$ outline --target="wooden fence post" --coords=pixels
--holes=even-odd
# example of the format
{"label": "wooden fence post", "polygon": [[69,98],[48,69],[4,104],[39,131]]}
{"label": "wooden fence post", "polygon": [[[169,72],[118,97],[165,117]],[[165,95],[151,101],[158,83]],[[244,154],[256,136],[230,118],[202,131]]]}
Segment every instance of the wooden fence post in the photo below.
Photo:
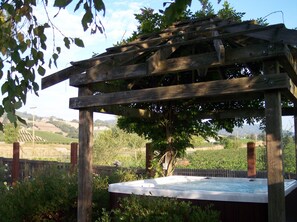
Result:
{"label": "wooden fence post", "polygon": [[73,173],[77,165],[77,161],[78,157],[77,159],[78,144],[77,142],[73,142],[72,144],[71,142],[71,170],[70,168],[71,173]]}
{"label": "wooden fence post", "polygon": [[248,172],[248,177],[256,177],[256,154],[255,143],[253,142],[248,142],[247,145],[247,156]]}
{"label": "wooden fence post", "polygon": [[18,181],[19,177],[19,142],[14,142],[13,145],[13,156],[12,173],[12,185],[13,185]]}

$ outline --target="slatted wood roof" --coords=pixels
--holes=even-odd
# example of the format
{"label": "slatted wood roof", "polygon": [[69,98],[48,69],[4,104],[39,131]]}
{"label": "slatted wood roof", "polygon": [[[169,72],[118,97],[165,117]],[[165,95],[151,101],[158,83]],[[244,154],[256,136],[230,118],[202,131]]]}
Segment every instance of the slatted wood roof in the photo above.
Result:
{"label": "slatted wood roof", "polygon": [[[145,117],[155,115],[150,111],[141,108],[141,104],[147,104],[155,102],[159,102],[187,100],[195,98],[195,103],[231,101],[263,98],[263,91],[278,89],[282,91],[284,96],[296,102],[297,68],[297,31],[288,29],[282,24],[266,26],[257,25],[254,21],[235,22],[231,20],[223,20],[214,16],[203,19],[192,20],[176,23],[162,31],[142,36],[130,43],[109,48],[103,53],[95,57],[76,62],[71,62],[72,66],[46,77],[42,78],[42,90],[67,79],[70,79],[70,86],[90,89],[92,94],[70,99],[69,108],[78,109],[91,108],[95,111],[119,115],[139,115]],[[268,60],[277,60],[281,67],[281,73],[276,73],[272,75],[263,75],[262,62]]]}

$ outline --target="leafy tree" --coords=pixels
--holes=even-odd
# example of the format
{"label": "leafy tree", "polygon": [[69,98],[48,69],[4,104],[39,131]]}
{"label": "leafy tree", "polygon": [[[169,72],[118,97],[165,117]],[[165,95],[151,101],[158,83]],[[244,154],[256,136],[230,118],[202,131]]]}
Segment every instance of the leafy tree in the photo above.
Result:
{"label": "leafy tree", "polygon": [[[195,103],[195,99],[188,100],[147,104],[130,104],[130,107],[146,109],[157,114],[158,118],[149,118],[145,119],[126,117],[122,117],[118,119],[118,126],[123,129],[129,132],[136,132],[137,134],[145,136],[145,138],[153,141],[152,146],[156,151],[157,157],[163,165],[164,175],[170,175],[173,171],[175,167],[176,159],[184,154],[186,148],[192,146],[191,141],[191,135],[200,136],[204,138],[211,137],[217,137],[217,131],[223,128],[230,132],[236,126],[241,126],[246,121],[250,123],[254,122],[254,118],[245,119],[211,120],[202,121],[199,117],[200,111],[231,108],[242,108],[247,106],[252,107],[262,107],[263,103],[259,100],[244,102],[235,102],[211,104],[205,104],[203,105]],[[134,15],[139,22],[138,31],[134,33],[132,39],[139,34],[146,34],[148,31],[151,32],[157,31],[163,27],[168,27],[170,23],[181,18],[186,19],[201,17],[215,14],[212,5],[206,0],[200,0],[202,7],[199,11],[193,13],[183,6],[189,6],[191,1],[176,1],[165,10],[165,15],[156,14],[150,9],[143,9],[141,14]],[[238,21],[245,14],[236,12],[226,1],[222,9],[218,11],[218,15],[223,18],[233,18]],[[159,81],[157,86],[165,86],[174,80],[172,75],[164,75],[161,80],[152,78],[142,82],[141,87],[157,87],[153,83]],[[226,74],[231,78],[235,78],[243,76],[250,76],[249,68],[244,65],[239,64],[238,69]],[[167,17],[174,3],[183,10],[177,10],[173,17],[169,19]],[[188,75],[178,75],[179,80],[185,83],[190,82]],[[157,27],[156,30],[151,30],[151,27]],[[146,19],[150,15],[152,19]],[[148,24],[149,21],[153,24]]]}
{"label": "leafy tree", "polygon": [[13,124],[9,123],[10,124],[6,124],[4,128],[4,139],[5,143],[9,143],[10,144],[18,141],[19,127],[20,126],[16,127]]}
{"label": "leafy tree", "polygon": [[[20,0],[1,0],[0,6],[0,79],[6,79],[1,88],[1,92],[3,96],[2,103],[0,106],[0,117],[6,112],[8,118],[11,122],[16,124],[18,120],[24,122],[16,113],[16,110],[26,103],[26,98],[27,92],[31,91],[38,95],[39,86],[36,81],[36,75],[44,76],[46,63],[44,53],[48,48],[48,37],[45,32],[49,27],[55,32],[61,33],[48,17],[47,8],[49,1],[43,0],[38,4],[36,0],[28,0],[24,1]],[[84,11],[81,22],[84,31],[91,29],[91,33],[95,33],[98,30],[103,33],[104,29],[97,15],[101,11],[105,12],[105,6],[102,0],[56,0],[50,3],[57,9],[57,16],[61,10],[67,7],[72,3],[76,3],[74,11],[79,12]],[[55,39],[53,39],[53,52],[48,64],[49,68],[53,64],[57,67],[57,60],[62,50],[60,46],[55,46]],[[83,41],[75,37],[64,36],[64,46],[69,49],[72,43],[80,47],[84,46]],[[41,24],[35,14],[36,7],[44,8],[48,21]],[[3,124],[0,122],[0,129],[3,130]]]}

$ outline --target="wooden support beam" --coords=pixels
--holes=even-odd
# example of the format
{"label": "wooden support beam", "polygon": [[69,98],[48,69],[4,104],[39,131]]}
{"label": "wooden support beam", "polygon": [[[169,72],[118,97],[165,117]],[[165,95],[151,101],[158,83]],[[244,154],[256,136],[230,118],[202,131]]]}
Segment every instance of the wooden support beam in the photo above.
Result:
{"label": "wooden support beam", "polygon": [[[79,112],[79,155],[78,178],[78,208],[77,221],[92,222],[92,160],[93,138],[93,112],[87,109],[80,109]],[[79,96],[86,96],[92,93],[88,88],[79,88]]]}
{"label": "wooden support beam", "polygon": [[[284,46],[280,44],[259,44],[255,45],[251,45],[236,49],[226,49],[225,56],[225,63],[220,63],[217,57],[217,53],[215,52],[193,55],[177,58],[175,58],[159,61],[152,71],[151,75],[160,75],[166,73],[172,73],[190,70],[194,70],[204,68],[210,68],[239,63],[244,63],[266,59],[282,55],[284,54]],[[111,67],[107,72],[98,72],[97,67],[90,68],[86,74],[72,75],[70,78],[70,86],[80,86],[93,83],[94,84],[99,82],[131,78],[140,78],[149,75],[147,71],[147,63],[141,63],[133,65]]]}
{"label": "wooden support beam", "polygon": [[294,84],[292,80],[290,80],[290,88],[288,92],[287,91],[286,95],[292,102],[296,102],[297,100],[297,88],[295,84]]}
{"label": "wooden support beam", "polygon": [[[285,29],[285,28],[284,24],[277,24],[273,26],[266,26],[268,27],[272,27],[261,31],[256,32],[252,32],[244,34],[245,36],[249,36],[250,37],[269,41],[274,42],[282,42],[286,44],[295,45],[297,44],[297,31],[295,30]],[[264,26],[259,25],[243,23],[241,23],[237,24],[239,25],[227,27],[229,26],[224,27],[224,31],[226,31],[232,33],[237,33],[249,30],[254,30],[262,27]]]}
{"label": "wooden support beam", "polygon": [[[284,181],[283,156],[282,141],[281,137],[282,131],[281,108],[281,96],[280,91],[276,89],[277,90],[265,91],[265,105],[266,127],[266,140],[268,176],[268,218],[269,222],[285,222],[285,200]],[[275,73],[279,73],[279,67],[277,62],[273,61],[269,61],[264,63],[263,68],[264,74],[268,77]]]}
{"label": "wooden support beam", "polygon": [[279,59],[280,64],[282,65],[284,69],[288,74],[292,80],[295,84],[296,86],[297,84],[297,58],[293,56],[288,47],[289,46],[284,46],[284,56],[281,56]]}
{"label": "wooden support beam", "polygon": [[278,74],[276,75],[249,77],[237,78],[238,79],[220,80],[212,81],[170,86],[127,91],[96,95],[86,96],[82,96],[75,98],[70,98],[70,108],[76,109],[107,106],[110,105],[116,105],[133,103],[150,102],[161,101],[199,97],[205,98],[220,97],[221,101],[225,101],[227,96],[237,98],[242,94],[246,94],[253,93],[257,94],[266,90],[278,89],[287,90],[290,88],[288,76],[284,74]]}
{"label": "wooden support beam", "polygon": [[295,169],[296,179],[297,177],[297,102],[295,102],[294,105],[294,112],[295,110],[294,115],[294,133],[295,149]]}
{"label": "wooden support beam", "polygon": [[41,89],[45,89],[58,83],[63,81],[67,79],[72,75],[79,74],[84,71],[83,69],[79,67],[72,66],[57,72],[51,75],[47,76],[43,78],[42,77],[41,84]]}
{"label": "wooden support beam", "polygon": [[[167,47],[169,48],[164,48],[160,49],[153,54],[147,61],[147,74],[149,75],[154,72],[154,70],[158,67],[159,67],[161,61],[163,61],[167,59],[178,47]],[[172,44],[172,41],[167,42],[170,44]]]}
{"label": "wooden support beam", "polygon": [[[260,117],[265,117],[265,109],[254,109],[250,108],[252,109],[244,109],[228,110],[224,110],[206,111],[202,112],[197,115],[197,119],[224,119],[237,118]],[[124,106],[120,106],[116,105],[118,106],[105,106],[101,108],[97,107],[93,110],[94,112],[110,114],[119,116],[123,116],[139,118],[160,118],[160,114],[152,112],[147,110],[141,109],[132,108]],[[285,108],[282,108],[282,116],[294,116],[295,112],[294,107],[289,107]]]}
{"label": "wooden support beam", "polygon": [[[255,26],[254,28],[250,29],[245,29],[241,31],[237,32],[229,33],[222,34],[218,36],[214,36],[206,38],[197,38],[185,41],[181,41],[175,42],[171,44],[163,44],[152,46],[148,48],[144,48],[133,50],[128,50],[123,52],[111,53],[105,53],[100,56],[95,57],[90,59],[72,63],[74,65],[83,65],[83,63],[87,63],[89,67],[89,65],[93,64],[95,65],[97,61],[108,59],[123,58],[123,57],[132,56],[137,53],[140,52],[151,52],[156,51],[162,48],[171,47],[177,47],[195,44],[202,43],[200,44],[212,41],[216,39],[226,39],[242,35],[246,35],[250,33],[259,33],[266,32],[266,30],[273,30],[274,33],[277,29],[283,28],[283,25],[277,24],[278,25],[264,26]],[[187,35],[189,34],[188,32]]]}
{"label": "wooden support beam", "polygon": [[[252,109],[248,109],[228,110],[221,110],[201,112],[199,116],[198,114],[198,118],[203,119],[219,119],[238,118],[257,117],[265,117],[265,109],[256,109],[250,108]],[[294,111],[293,107],[289,107],[291,108],[282,108],[282,116],[292,116],[294,115]]]}
{"label": "wooden support beam", "polygon": [[[215,51],[216,49],[218,59],[221,64],[224,64],[225,60],[225,48],[223,43],[221,39],[214,39],[214,42],[213,40]],[[215,36],[219,36],[219,31],[217,30],[213,30],[212,32],[212,36],[217,37]],[[215,25],[213,25],[213,28],[215,28]]]}
{"label": "wooden support beam", "polygon": [[132,108],[128,107],[120,106],[106,106],[104,107],[93,110],[100,113],[106,113],[121,116],[133,117],[138,118],[156,118],[158,115],[149,111],[150,110]]}

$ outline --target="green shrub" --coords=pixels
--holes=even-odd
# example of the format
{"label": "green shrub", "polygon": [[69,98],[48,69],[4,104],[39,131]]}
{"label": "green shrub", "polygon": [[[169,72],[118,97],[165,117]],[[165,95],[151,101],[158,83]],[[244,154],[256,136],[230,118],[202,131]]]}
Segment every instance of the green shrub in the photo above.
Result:
{"label": "green shrub", "polygon": [[42,172],[37,175],[31,180],[18,183],[15,186],[8,189],[0,195],[0,214],[1,216],[0,221],[6,222],[31,221],[73,221],[75,215],[76,209],[77,189],[75,176],[69,176],[60,170],[54,169],[49,169]]}
{"label": "green shrub", "polygon": [[[77,183],[77,175],[70,175],[64,171],[56,169],[46,169],[34,175],[33,174],[33,179],[24,181],[16,184],[14,187],[7,186],[7,183],[1,182],[0,185],[0,222],[19,222],[59,221],[76,221],[77,211],[77,192],[78,188]],[[93,175],[93,218],[98,218],[107,214],[107,212],[103,210],[109,208],[109,200],[108,185],[110,181],[115,182],[120,182],[138,179],[137,174],[132,170],[120,170],[120,169],[110,176]],[[1,167],[0,172],[4,172],[4,167]]]}
{"label": "green shrub", "polygon": [[108,178],[109,177],[105,176],[94,175],[93,178],[93,218],[97,218],[101,216],[104,212],[101,210],[109,208],[109,201],[108,182]]}
{"label": "green shrub", "polygon": [[120,199],[119,204],[119,208],[112,211],[112,216],[107,217],[106,212],[98,221],[102,222],[109,221],[116,221],[114,222],[121,221],[126,222],[130,221],[137,222],[149,222],[153,221],[164,222],[170,221],[171,222],[181,222],[185,221],[190,222],[219,222],[219,212],[211,209],[209,206],[203,209],[200,207],[191,205],[189,202],[181,201],[176,200],[176,199],[160,197],[144,196],[140,196],[132,195],[125,198]]}
{"label": "green shrub", "polygon": [[139,175],[137,175],[136,171],[131,169],[119,169],[114,172],[114,173],[109,176],[109,183],[112,183],[123,182],[137,180],[141,179],[141,176]]}

